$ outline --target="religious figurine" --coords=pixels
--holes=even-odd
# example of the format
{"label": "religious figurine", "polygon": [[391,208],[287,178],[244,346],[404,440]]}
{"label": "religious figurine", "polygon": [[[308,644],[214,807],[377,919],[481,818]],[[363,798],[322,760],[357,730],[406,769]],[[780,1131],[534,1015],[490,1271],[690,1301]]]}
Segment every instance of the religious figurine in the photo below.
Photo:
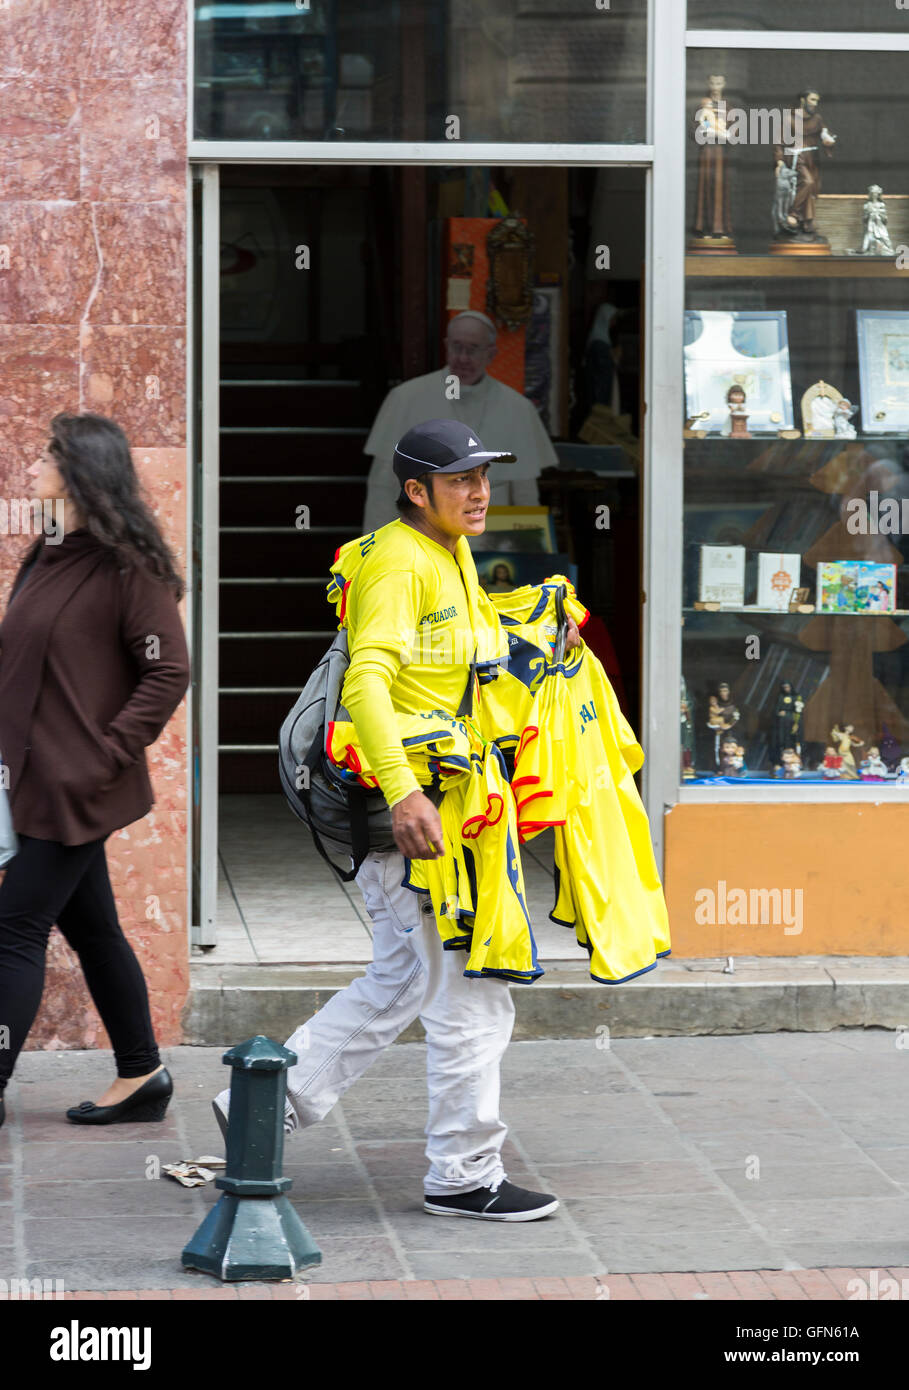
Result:
{"label": "religious figurine", "polygon": [[708,93],[701,101],[695,117],[695,138],[700,148],[698,160],[698,177],[693,235],[689,240],[689,249],[702,254],[737,254],[731,226],[726,137],[726,104],[724,98],[725,76],[713,75],[708,78]]}
{"label": "religious figurine", "polygon": [[800,730],[804,701],[800,694],[794,691],[791,682],[785,681],[780,684],[773,719],[770,744],[771,763],[775,767],[781,765],[783,752],[787,747],[801,754]]}
{"label": "religious figurine", "polygon": [[900,742],[889,732],[888,726],[885,722],[882,726],[882,734],[880,742],[881,755],[890,773],[894,773],[900,763],[902,755]]}
{"label": "religious figurine", "polygon": [[822,771],[823,776],[829,780],[841,778],[842,773],[843,759],[832,745],[826,748],[825,756],[820,766]]}
{"label": "religious figurine", "polygon": [[868,198],[863,207],[864,238],[860,254],[892,257],[896,255],[888,229],[888,213],[880,185],[874,184],[868,188]]}
{"label": "religious figurine", "polygon": [[854,780],[858,779],[853,749],[864,746],[864,741],[855,736],[853,724],[847,724],[841,729],[836,723],[831,730],[831,741],[835,744],[837,752],[842,759],[841,776],[846,779]]}
{"label": "religious figurine", "polygon": [[688,694],[686,682],[683,675],[681,679],[680,706],[682,761],[682,778],[688,780],[695,776],[694,760],[695,750],[693,711],[692,703]]}
{"label": "religious figurine", "polygon": [[746,402],[746,394],[743,387],[736,383],[731,386],[726,394],[726,402],[729,408],[729,416],[722,428],[721,433],[726,437],[751,439],[751,435],[747,428],[748,414]]}
{"label": "religious figurine", "polygon": [[857,438],[857,430],[851,419],[856,415],[858,408],[845,398],[842,398],[835,408],[833,418],[833,425],[835,438],[853,440]]}
{"label": "religious figurine", "polygon": [[802,761],[798,752],[794,749],[790,747],[783,750],[781,757],[781,773],[782,777],[788,779],[797,778],[801,775],[802,767]]}
{"label": "religious figurine", "polygon": [[742,776],[745,770],[744,759],[744,749],[735,738],[731,737],[722,739],[720,755],[720,770],[723,776]]}
{"label": "religious figurine", "polygon": [[903,784],[909,782],[909,757],[903,757],[900,761],[895,773],[895,779],[897,783]]}
{"label": "religious figurine", "polygon": [[707,726],[714,734],[714,750],[715,766],[720,767],[720,751],[721,735],[734,727],[740,718],[740,713],[732,701],[729,684],[721,681],[716,688],[716,693],[709,696]]}
{"label": "religious figurine", "polygon": [[829,242],[817,232],[815,224],[816,202],[821,189],[820,156],[822,152],[829,157],[837,138],[828,131],[819,110],[820,95],[816,90],[808,89],[799,95],[799,107],[793,110],[790,131],[783,130],[783,143],[774,147],[776,186],[774,217],[777,244],[771,250],[784,252],[794,247],[805,248],[812,246],[818,251],[829,253]]}
{"label": "religious figurine", "polygon": [[869,747],[867,756],[859,763],[859,770],[863,780],[876,781],[884,780],[888,775],[887,767],[880,755],[880,750],[875,744]]}

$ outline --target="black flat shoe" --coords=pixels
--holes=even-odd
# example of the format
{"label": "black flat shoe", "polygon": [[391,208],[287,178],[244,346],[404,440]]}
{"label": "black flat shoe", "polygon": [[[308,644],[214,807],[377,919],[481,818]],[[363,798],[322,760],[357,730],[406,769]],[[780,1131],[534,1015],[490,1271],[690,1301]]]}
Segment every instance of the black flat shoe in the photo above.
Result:
{"label": "black flat shoe", "polygon": [[71,1123],[85,1125],[101,1125],[122,1122],[150,1122],[163,1120],[173,1091],[172,1078],[165,1067],[150,1078],[130,1096],[118,1104],[101,1107],[87,1101],[66,1111],[66,1117]]}

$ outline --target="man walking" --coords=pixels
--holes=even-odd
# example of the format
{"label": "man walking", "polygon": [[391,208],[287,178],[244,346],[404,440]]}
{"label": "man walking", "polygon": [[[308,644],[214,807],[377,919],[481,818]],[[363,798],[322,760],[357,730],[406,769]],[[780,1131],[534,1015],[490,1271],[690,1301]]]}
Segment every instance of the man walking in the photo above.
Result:
{"label": "man walking", "polygon": [[[392,464],[400,486],[398,519],[355,543],[357,568],[345,594],[351,659],[342,694],[364,754],[390,806],[397,851],[368,854],[356,878],[373,923],[374,957],[365,974],[338,993],[286,1041],[299,1060],[288,1072],[288,1128],[311,1125],[324,1117],[347,1089],[417,1016],[426,1030],[429,1109],[424,1209],[434,1214],[503,1221],[532,1221],[554,1212],[559,1204],[553,1195],[530,1192],[507,1181],[500,1154],[507,1130],[499,1115],[500,1062],[513,1030],[514,1008],[506,980],[465,978],[463,953],[443,950],[431,905],[402,884],[407,859],[436,859],[444,854],[441,816],[435,803],[421,790],[398,735],[396,715],[435,710],[463,716],[465,692],[474,693],[477,613],[484,600],[466,537],[483,533],[490,491],[487,473],[491,462],[513,462],[514,454],[487,451],[470,427],[453,420],[434,420],[410,430],[396,445]],[[214,1104],[225,1115],[230,1093],[224,1090]],[[430,625],[432,642],[413,642]],[[574,626],[568,645],[580,641]]]}

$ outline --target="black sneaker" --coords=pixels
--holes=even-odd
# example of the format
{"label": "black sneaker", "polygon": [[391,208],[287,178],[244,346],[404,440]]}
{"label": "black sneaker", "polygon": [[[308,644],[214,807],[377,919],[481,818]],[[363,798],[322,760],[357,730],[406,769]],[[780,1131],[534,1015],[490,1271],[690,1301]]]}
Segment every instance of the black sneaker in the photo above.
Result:
{"label": "black sneaker", "polygon": [[519,1187],[504,1179],[495,1187],[485,1187],[449,1196],[424,1193],[424,1210],[434,1214],[465,1217],[483,1220],[522,1222],[536,1220],[549,1215],[560,1205],[554,1195],[537,1193]]}

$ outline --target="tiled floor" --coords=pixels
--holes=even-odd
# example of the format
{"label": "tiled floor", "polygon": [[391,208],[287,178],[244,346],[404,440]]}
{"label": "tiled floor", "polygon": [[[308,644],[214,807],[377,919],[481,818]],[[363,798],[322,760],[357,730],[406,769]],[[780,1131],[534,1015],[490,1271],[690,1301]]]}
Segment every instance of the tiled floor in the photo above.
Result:
{"label": "tiled floor", "polygon": [[[367,963],[372,957],[370,920],[356,884],[343,885],[318,855],[307,829],[292,815],[282,795],[234,795],[221,797],[217,947],[204,956],[212,964],[288,964]],[[588,959],[571,930],[552,923],[548,916],[554,903],[551,832],[545,832],[521,849],[528,903],[539,955],[544,962]]]}
{"label": "tiled floor", "polygon": [[[909,1267],[909,1118],[906,1107],[908,1054],[891,1031],[872,1029],[829,1033],[614,1040],[604,1051],[595,1038],[511,1044],[502,1066],[502,1115],[509,1128],[502,1154],[511,1180],[560,1198],[555,1214],[527,1226],[438,1219],[422,1210],[427,1108],[425,1045],[391,1046],[320,1123],[289,1136],[283,1170],[294,1181],[289,1196],[324,1255],[311,1283],[594,1277],[612,1286],[613,1275],[697,1274],[672,1290],[677,1297],[753,1297],[734,1272],[781,1271],[771,1281],[773,1297],[836,1297],[820,1270],[835,1271],[839,1296],[856,1277],[872,1288]],[[63,1279],[68,1290],[212,1288],[218,1281],[180,1268],[180,1252],[221,1193],[212,1186],[187,1190],[158,1175],[158,1164],[224,1152],[209,1099],[226,1081],[222,1047],[168,1049],[176,1094],[164,1122],[75,1131],[62,1118],[65,1105],[99,1094],[112,1075],[109,1052],[25,1052],[10,1086],[7,1122],[0,1131],[0,1277]]]}

